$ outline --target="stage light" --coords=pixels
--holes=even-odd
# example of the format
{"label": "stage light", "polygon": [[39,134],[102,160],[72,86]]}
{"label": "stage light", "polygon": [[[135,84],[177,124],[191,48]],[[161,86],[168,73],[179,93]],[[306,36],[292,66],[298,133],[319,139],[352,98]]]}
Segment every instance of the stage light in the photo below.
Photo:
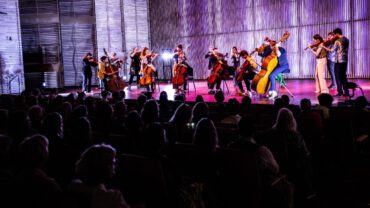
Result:
{"label": "stage light", "polygon": [[163,60],[167,61],[172,59],[173,57],[173,53],[166,51],[164,51],[161,56]]}
{"label": "stage light", "polygon": [[44,82],[43,81],[42,85],[45,89],[46,86],[46,83]]}

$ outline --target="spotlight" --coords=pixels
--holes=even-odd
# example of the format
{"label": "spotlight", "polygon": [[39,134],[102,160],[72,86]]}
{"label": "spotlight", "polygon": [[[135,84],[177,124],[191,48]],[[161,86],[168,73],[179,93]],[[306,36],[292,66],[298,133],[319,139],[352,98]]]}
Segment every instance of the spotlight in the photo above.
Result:
{"label": "spotlight", "polygon": [[42,85],[45,89],[46,86],[46,83],[44,82],[43,81]]}
{"label": "spotlight", "polygon": [[166,51],[164,51],[161,56],[163,60],[167,61],[173,58],[173,53]]}

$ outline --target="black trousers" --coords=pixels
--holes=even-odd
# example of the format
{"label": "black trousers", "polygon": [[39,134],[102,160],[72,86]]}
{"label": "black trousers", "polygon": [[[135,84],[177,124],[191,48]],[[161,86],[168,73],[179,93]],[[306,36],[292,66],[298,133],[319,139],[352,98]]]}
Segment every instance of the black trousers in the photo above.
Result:
{"label": "black trousers", "polygon": [[[222,78],[218,77],[215,83],[216,85],[216,89],[219,90],[221,85],[221,79]],[[214,86],[214,84],[208,86],[209,88],[209,89],[213,90]]]}
{"label": "black trousers", "polygon": [[138,85],[140,78],[139,72],[140,70],[140,68],[134,68],[134,72],[130,72],[129,85],[131,85],[135,76],[136,76],[136,81]]}
{"label": "black trousers", "polygon": [[[251,85],[250,81],[254,78],[255,74],[256,73],[246,73],[248,74],[244,74],[243,79],[245,83],[246,87],[248,91],[251,91]],[[242,81],[239,81],[238,84],[238,86],[241,92],[244,92],[243,85],[242,86]]]}
{"label": "black trousers", "polygon": [[83,89],[84,91],[91,92],[91,85],[92,73],[90,69],[90,71],[86,70],[84,72],[84,76],[83,85],[84,83]]}
{"label": "black trousers", "polygon": [[343,62],[345,63],[335,63],[335,74],[337,86],[337,90],[339,95],[343,95],[343,92],[344,90],[344,94],[349,94],[348,87],[347,88],[348,79],[347,81],[347,76],[346,71],[347,73],[347,68],[348,62]]}

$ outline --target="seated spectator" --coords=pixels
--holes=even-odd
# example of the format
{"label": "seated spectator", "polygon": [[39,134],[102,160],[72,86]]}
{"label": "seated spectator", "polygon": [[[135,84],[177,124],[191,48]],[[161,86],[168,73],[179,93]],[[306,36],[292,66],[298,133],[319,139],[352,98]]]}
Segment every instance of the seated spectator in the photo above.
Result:
{"label": "seated spectator", "polygon": [[318,110],[320,110],[322,111],[324,120],[325,120],[329,119],[330,115],[330,109],[332,105],[333,99],[334,98],[330,95],[331,94],[323,93],[318,96],[319,105],[315,108]]}
{"label": "seated spectator", "polygon": [[49,153],[48,150],[48,141],[46,137],[37,134],[31,137],[26,138],[19,146],[18,156],[19,160],[19,171],[15,179],[14,199],[15,207],[60,207],[62,196],[62,190],[55,180],[49,177],[43,170],[48,158]]}
{"label": "seated spectator", "polygon": [[184,103],[183,102],[176,110],[172,117],[169,121],[169,124],[167,130],[169,139],[171,144],[174,144],[175,142],[190,143],[191,143],[192,139],[192,131],[189,131],[189,124],[191,117],[191,110],[190,106]]}
{"label": "seated spectator", "polygon": [[237,125],[239,122],[241,118],[242,117],[238,114],[239,106],[239,102],[234,98],[232,98],[228,100],[227,107],[228,116],[221,120],[221,123],[230,124],[232,124]]}
{"label": "seated spectator", "polygon": [[244,96],[242,99],[240,106],[239,113],[242,116],[246,116],[251,114],[251,110],[250,109],[252,100],[251,99],[249,96]]}
{"label": "seated spectator", "polygon": [[195,130],[193,143],[198,146],[202,149],[207,152],[215,152],[217,147],[218,147],[218,136],[217,131],[212,120],[206,118],[202,118],[197,124]]}
{"label": "seated spectator", "polygon": [[0,109],[0,134],[4,134],[2,135],[9,133],[7,132],[8,130],[8,121],[9,123],[8,110],[6,109]]}
{"label": "seated spectator", "polygon": [[119,208],[129,207],[119,190],[112,189],[108,189],[105,184],[112,178],[115,173],[116,157],[116,150],[109,145],[100,144],[98,145],[93,145],[85,150],[76,164],[76,173],[77,179],[70,184],[68,190],[69,199],[68,203],[68,207],[79,207],[114,208],[121,207]]}
{"label": "seated spectator", "polygon": [[127,135],[129,139],[130,137],[131,142],[131,146],[130,148],[133,152],[137,151],[135,152],[139,151],[139,142],[141,139],[143,131],[143,124],[139,113],[135,110],[129,112],[125,120],[124,128],[127,130]]}
{"label": "seated spectator", "polygon": [[148,99],[145,95],[139,95],[139,97],[137,99],[136,108],[137,112],[141,112],[144,105]]}
{"label": "seated spectator", "polygon": [[278,113],[276,121],[272,128],[265,134],[261,142],[261,143],[269,148],[273,154],[279,165],[281,173],[287,175],[288,180],[294,184],[296,188],[296,196],[299,202],[302,202],[302,199],[312,194],[312,189],[310,175],[311,171],[311,167],[309,163],[309,154],[305,142],[297,130],[297,124],[292,112],[286,108],[281,108]]}
{"label": "seated spectator", "polygon": [[144,127],[149,124],[154,122],[158,122],[159,120],[159,110],[157,102],[154,100],[148,100],[145,104],[141,112],[141,118],[143,122],[144,126]]}
{"label": "seated spectator", "polygon": [[8,135],[14,140],[13,145],[17,146],[21,141],[27,137],[32,135],[37,132],[32,129],[30,119],[28,115],[25,111],[14,111],[9,117]]}
{"label": "seated spectator", "polygon": [[203,102],[199,102],[195,104],[192,110],[192,122],[195,126],[202,118],[209,118],[209,108],[207,104]]}
{"label": "seated spectator", "polygon": [[34,105],[28,109],[28,113],[30,118],[32,128],[38,132],[39,134],[42,130],[42,120],[44,117],[44,110],[41,106],[37,105]]}
{"label": "seated spectator", "polygon": [[166,133],[164,129],[161,125],[160,123],[150,123],[144,130],[143,137],[141,138],[140,145],[140,154],[144,156],[157,158],[161,158],[164,153],[165,146],[167,143]]}
{"label": "seated spectator", "polygon": [[169,105],[168,96],[166,91],[162,91],[160,94],[159,101],[159,107],[160,117],[161,121],[168,121],[170,116],[170,112]]}
{"label": "seated spectator", "polygon": [[195,101],[196,103],[200,102],[204,102],[204,99],[202,95],[197,95]]}

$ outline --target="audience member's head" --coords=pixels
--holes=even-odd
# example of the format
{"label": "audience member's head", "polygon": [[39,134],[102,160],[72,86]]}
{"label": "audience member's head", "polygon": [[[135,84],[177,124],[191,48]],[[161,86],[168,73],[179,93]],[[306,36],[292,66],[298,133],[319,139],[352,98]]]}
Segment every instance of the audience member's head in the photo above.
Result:
{"label": "audience member's head", "polygon": [[90,185],[96,185],[103,184],[113,177],[115,171],[116,159],[116,150],[112,146],[104,144],[100,144],[91,146],[84,151],[80,157],[76,164],[76,174],[81,181],[85,184]]}
{"label": "audience member's head", "polygon": [[22,168],[38,169],[43,167],[47,161],[49,152],[48,151],[48,140],[46,137],[39,134],[37,134],[27,138],[19,144],[19,159],[21,164],[20,164]]}
{"label": "audience member's head", "polygon": [[6,109],[0,109],[0,134],[7,134],[8,124],[9,120],[8,122],[9,117],[8,110]]}
{"label": "audience member's head", "polygon": [[195,104],[192,110],[192,122],[196,123],[203,118],[209,118],[209,108],[207,104],[203,102],[199,102]]}
{"label": "audience member's head", "polygon": [[214,97],[217,103],[223,103],[225,99],[223,91],[220,90],[218,91],[214,94]]}
{"label": "audience member's head", "polygon": [[153,93],[150,91],[146,91],[143,93],[147,98],[148,100],[151,99],[153,99]]}
{"label": "audience member's head", "polygon": [[117,102],[114,106],[114,115],[117,117],[121,117],[125,115],[127,108],[126,104],[122,101],[121,102]]}
{"label": "audience member's head", "polygon": [[30,136],[31,130],[31,124],[30,119],[28,115],[25,111],[20,111],[20,110],[12,113],[9,117],[9,123],[8,130],[9,136],[13,139],[15,139],[16,143],[18,143],[22,141],[25,137]]}
{"label": "audience member's head", "polygon": [[290,103],[290,99],[289,96],[284,94],[284,95],[281,96],[281,98],[283,101],[285,107],[288,107]]}
{"label": "audience member's head", "polygon": [[367,105],[368,105],[368,101],[367,101],[366,97],[362,96],[360,96],[356,98],[354,104],[355,109],[359,111],[361,111],[365,109],[366,109]]}
{"label": "audience member's head", "polygon": [[73,111],[73,117],[76,118],[82,117],[86,117],[88,116],[88,112],[86,106],[84,105],[78,105]]}
{"label": "audience member's head", "polygon": [[330,108],[332,106],[333,98],[330,94],[324,93],[323,93],[319,95],[318,98],[319,104],[322,106],[326,106],[324,107]]}
{"label": "audience member's head", "polygon": [[56,138],[63,139],[63,120],[62,116],[58,113],[57,112],[53,112],[48,114],[43,121],[43,124],[44,130],[49,139],[50,143],[54,142],[53,139],[58,139]]}
{"label": "audience member's head", "polygon": [[311,102],[309,99],[305,98],[301,100],[300,103],[301,110],[304,112],[310,111],[312,107]]}
{"label": "audience member's head", "polygon": [[113,110],[112,106],[108,103],[104,101],[100,102],[97,105],[96,115],[99,120],[103,122],[109,122],[110,120],[113,116]]}
{"label": "audience member's head", "polygon": [[289,109],[285,108],[281,108],[278,113],[276,121],[274,125],[273,124],[273,129],[275,129],[282,132],[297,131],[297,124],[292,112]]}
{"label": "audience member's head", "polygon": [[190,106],[184,103],[177,108],[172,117],[169,121],[169,122],[180,126],[190,122],[191,116],[191,110]]}
{"label": "audience member's head", "polygon": [[82,117],[75,119],[72,126],[71,127],[71,138],[70,143],[77,146],[79,148],[85,148],[89,145],[91,144],[91,128],[90,121],[85,117]]}
{"label": "audience member's head", "polygon": [[185,94],[181,93],[181,94],[176,95],[174,99],[174,101],[178,101],[182,103],[185,102],[186,99]]}
{"label": "audience member's head", "polygon": [[109,95],[109,91],[105,90],[104,89],[101,93],[101,97],[103,100],[107,100],[107,99]]}
{"label": "audience member's head", "polygon": [[130,131],[128,132],[134,133],[141,132],[142,126],[142,122],[140,114],[135,110],[129,112],[126,118],[125,123],[126,128]]}
{"label": "audience member's head", "polygon": [[196,103],[200,102],[204,102],[204,99],[202,95],[197,95],[195,101]]}
{"label": "audience member's head", "polygon": [[282,108],[284,107],[284,102],[281,98],[277,98],[276,100],[275,98],[274,105],[274,109],[277,111]]}
{"label": "audience member's head", "polygon": [[227,106],[228,112],[230,115],[234,115],[238,114],[239,106],[239,101],[236,100],[238,99],[232,98],[228,100]]}
{"label": "audience member's head", "polygon": [[144,129],[144,133],[142,139],[140,143],[140,147],[142,154],[150,156],[159,156],[162,152],[164,147],[167,142],[166,134],[164,128],[158,123],[151,123]]}
{"label": "audience member's head", "polygon": [[147,100],[147,97],[146,96],[141,94],[141,95],[138,96],[137,101],[137,108],[138,112],[141,112],[142,109]]}
{"label": "audience member's head", "polygon": [[240,106],[240,112],[245,114],[249,112],[252,101],[250,97],[248,96],[244,96],[242,99]]}
{"label": "audience member's head", "polygon": [[157,102],[154,100],[148,100],[145,104],[142,110],[141,114],[141,118],[144,124],[147,124],[158,121],[159,117],[159,111]]}
{"label": "audience member's head", "polygon": [[33,105],[35,106],[30,107],[28,111],[28,114],[30,118],[31,122],[32,128],[37,130],[40,131],[41,129],[42,124],[42,120],[44,116],[44,110],[41,106],[37,105]]}
{"label": "audience member's head", "polygon": [[163,105],[167,105],[168,103],[168,96],[166,91],[162,91],[160,94],[159,101],[159,103]]}
{"label": "audience member's head", "polygon": [[207,151],[213,152],[217,150],[216,149],[218,145],[218,136],[217,131],[212,120],[211,120],[207,118],[204,118],[200,120],[196,126],[195,130],[193,143],[198,146],[199,146]]}
{"label": "audience member's head", "polygon": [[120,92],[117,91],[112,93],[112,97],[114,104],[116,102],[120,102],[122,100]]}
{"label": "audience member's head", "polygon": [[246,138],[252,137],[255,131],[255,127],[254,123],[252,119],[253,118],[249,116],[245,116],[243,117],[242,117],[238,124],[239,133],[241,137]]}

